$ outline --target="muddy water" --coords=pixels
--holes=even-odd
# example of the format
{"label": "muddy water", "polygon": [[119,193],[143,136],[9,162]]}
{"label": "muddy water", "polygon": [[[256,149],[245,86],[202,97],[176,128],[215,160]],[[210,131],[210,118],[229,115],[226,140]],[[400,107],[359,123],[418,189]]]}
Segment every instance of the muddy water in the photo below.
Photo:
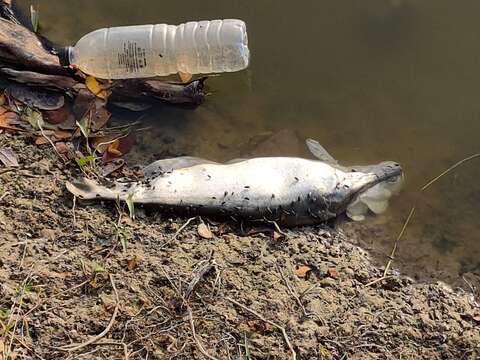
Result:
{"label": "muddy water", "polygon": [[[131,160],[148,161],[159,156],[188,154],[221,160],[247,155],[307,155],[301,142],[306,137],[316,138],[342,163],[370,163],[388,159],[400,161],[406,170],[407,187],[385,215],[369,219],[361,225],[349,224],[347,228],[361,233],[365,244],[381,255],[388,252],[413,200],[416,190],[421,184],[461,158],[479,151],[480,119],[480,48],[478,44],[480,2],[473,0],[466,0],[460,5],[448,0],[284,1],[259,1],[206,0],[200,1],[105,0],[38,0],[42,30],[47,37],[62,44],[74,43],[82,34],[103,26],[165,22],[173,24],[189,20],[237,17],[247,21],[253,63],[247,71],[211,78],[208,83],[212,94],[199,109],[155,108],[143,116],[141,121],[152,128],[139,134],[137,151]],[[451,279],[466,271],[480,271],[480,161],[467,164],[439,182],[423,197],[416,216],[399,248],[397,265],[417,276],[434,273],[437,279]],[[117,113],[116,118],[124,121],[138,118],[139,114]],[[21,0],[22,7],[30,2]]]}

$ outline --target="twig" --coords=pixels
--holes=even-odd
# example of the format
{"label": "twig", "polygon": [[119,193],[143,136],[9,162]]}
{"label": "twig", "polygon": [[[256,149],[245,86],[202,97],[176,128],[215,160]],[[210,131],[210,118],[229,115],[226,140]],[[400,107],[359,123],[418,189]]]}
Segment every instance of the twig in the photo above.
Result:
{"label": "twig", "polygon": [[287,236],[287,234],[281,230],[281,229],[276,221],[266,219],[265,217],[264,220],[264,221],[270,224],[272,224],[277,232],[285,237]]}
{"label": "twig", "polygon": [[73,344],[66,346],[57,348],[60,350],[68,352],[72,352],[77,351],[87,346],[97,342],[105,336],[111,329],[115,321],[119,308],[119,302],[120,304],[118,293],[112,276],[110,273],[109,277],[111,284],[115,294],[116,302],[115,308],[109,323],[105,329],[99,334],[95,336],[83,343],[79,344]]}
{"label": "twig", "polygon": [[40,120],[38,118],[37,123],[37,125],[39,128],[43,137],[49,142],[53,149],[61,160],[64,161],[64,159],[62,155],[60,154],[55,145],[49,137],[47,136],[46,135],[41,124]]}
{"label": "twig", "polygon": [[8,359],[11,353],[13,342],[15,338],[15,333],[17,328],[18,322],[18,318],[20,314],[21,309],[23,305],[23,297],[25,293],[25,288],[32,274],[33,273],[29,273],[23,281],[21,285],[21,289],[18,302],[18,306],[16,308],[17,302],[17,298],[15,298],[10,309],[10,314],[9,318],[7,322],[7,327],[12,322],[15,312],[17,312],[17,316],[15,320],[13,328],[11,332],[11,338],[7,348],[3,352],[3,358]]}
{"label": "twig", "polygon": [[260,314],[233,299],[229,297],[225,297],[225,299],[240,307],[241,308],[255,316],[261,320],[273,326],[282,332],[283,337],[292,355],[292,360],[296,360],[296,353],[291,343],[284,327],[272,321],[267,319]]}
{"label": "twig", "polygon": [[283,281],[284,281],[286,288],[287,286],[288,291],[293,298],[294,298],[298,305],[302,310],[303,314],[305,317],[309,317],[311,314],[307,312],[306,308],[305,307],[298,296],[295,291],[291,286],[284,274],[279,264],[276,264],[277,269],[279,272]]}
{"label": "twig", "polygon": [[479,306],[480,308],[480,303],[476,301],[477,297],[477,294],[476,287],[471,284],[465,277],[463,274],[462,277],[463,281],[467,284],[471,291],[472,299],[473,305],[478,308]]}
{"label": "twig", "polygon": [[76,206],[76,198],[78,197],[74,196],[73,197],[72,213],[73,217],[73,224],[75,227],[76,223],[76,216],[75,212]]}
{"label": "twig", "polygon": [[191,218],[190,218],[178,229],[171,239],[166,241],[165,243],[161,245],[160,249],[162,249],[170,243],[174,241],[178,236],[191,222],[197,218],[198,217],[193,217]]}
{"label": "twig", "polygon": [[28,240],[26,240],[24,246],[24,250],[23,248],[21,260],[19,266],[21,268],[23,268],[24,261],[25,259],[26,253],[28,246]]}
{"label": "twig", "polygon": [[446,175],[450,172],[463,164],[472,160],[480,157],[480,153],[477,153],[470,156],[459,161],[444,171],[442,173],[431,180],[421,188],[421,192],[425,191],[428,188],[434,183],[441,178]]}
{"label": "twig", "polygon": [[211,360],[218,360],[217,358],[209,354],[205,349],[198,338],[196,334],[193,316],[192,312],[190,307],[187,307],[192,334],[197,346],[201,353],[206,357]]}
{"label": "twig", "polygon": [[0,201],[1,201],[8,195],[10,195],[10,192],[6,191],[0,196]]}
{"label": "twig", "polygon": [[[88,279],[72,287],[56,293],[48,297],[48,300],[51,300],[59,296],[79,288],[85,285],[91,281],[91,279]],[[43,299],[40,301],[25,314],[26,317],[30,314],[41,305],[44,303],[45,299]],[[42,312],[37,313],[37,316],[46,312],[50,311],[56,307],[58,306],[57,304],[57,306],[53,306],[44,310],[40,311]]]}
{"label": "twig", "polygon": [[39,359],[42,360],[46,360],[43,358],[39,355],[31,348],[27,345],[20,339],[16,336],[14,334],[14,340],[18,342],[18,343],[30,352],[34,357]]}
{"label": "twig", "polygon": [[[387,274],[395,258],[395,256],[398,246],[400,240],[403,236],[405,232],[407,227],[411,221],[415,212],[417,206],[418,198],[414,203],[410,210],[409,214],[402,227],[400,232],[395,241],[387,263],[382,277],[374,280],[366,284],[365,286],[370,286],[377,283],[382,281],[388,278]],[[436,182],[443,177],[448,174],[455,169],[464,164],[470,161],[480,157],[480,153],[476,153],[457,162],[453,165],[448,168],[440,174],[429,181],[419,189],[418,195],[422,194]]]}
{"label": "twig", "polygon": [[215,267],[216,264],[214,260],[212,261],[213,254],[213,250],[210,254],[208,259],[206,260],[201,261],[201,263],[206,263],[206,264],[200,267],[199,267],[194,271],[194,275],[188,286],[186,291],[184,297],[183,297],[185,301],[189,301],[188,300],[200,281],[209,273],[212,268],[216,268]]}

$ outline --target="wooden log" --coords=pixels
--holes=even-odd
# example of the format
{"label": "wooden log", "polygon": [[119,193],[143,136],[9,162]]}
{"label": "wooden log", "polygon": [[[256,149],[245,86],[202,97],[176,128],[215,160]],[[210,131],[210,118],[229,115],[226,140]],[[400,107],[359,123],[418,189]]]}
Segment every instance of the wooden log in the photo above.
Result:
{"label": "wooden log", "polygon": [[[33,87],[41,87],[57,91],[69,91],[75,95],[76,90],[83,87],[76,84],[83,84],[85,77],[81,74],[61,65],[59,58],[53,50],[49,41],[38,36],[20,23],[12,9],[10,0],[0,0],[0,74],[9,80],[21,83]],[[174,84],[154,79],[137,79],[121,80],[105,83],[112,92],[112,100],[133,102],[154,99],[174,104],[184,104],[199,105],[204,99],[204,78],[185,84]]]}

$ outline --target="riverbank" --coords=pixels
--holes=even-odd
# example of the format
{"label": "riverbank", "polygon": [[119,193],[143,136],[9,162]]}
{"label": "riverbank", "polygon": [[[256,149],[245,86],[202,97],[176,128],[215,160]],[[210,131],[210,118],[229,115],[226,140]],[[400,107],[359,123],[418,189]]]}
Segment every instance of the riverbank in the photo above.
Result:
{"label": "riverbank", "polygon": [[[0,348],[16,359],[38,358],[49,359],[69,358],[188,359],[216,358],[221,359],[290,359],[295,352],[298,359],[399,359],[474,359],[480,355],[480,313],[470,292],[457,293],[441,283],[417,283],[401,274],[372,286],[364,285],[382,276],[382,270],[375,266],[366,252],[354,245],[358,240],[350,230],[348,238],[341,230],[320,226],[288,230],[285,237],[263,231],[240,236],[235,224],[213,223],[205,219],[166,218],[154,211],[136,208],[134,221],[130,220],[126,208],[120,211],[111,203],[86,204],[74,202],[65,189],[65,181],[77,176],[71,164],[63,164],[48,146],[33,146],[20,136],[0,135],[0,147],[10,147],[18,156],[19,168],[0,168],[0,322]],[[197,228],[203,222],[210,231]]]}

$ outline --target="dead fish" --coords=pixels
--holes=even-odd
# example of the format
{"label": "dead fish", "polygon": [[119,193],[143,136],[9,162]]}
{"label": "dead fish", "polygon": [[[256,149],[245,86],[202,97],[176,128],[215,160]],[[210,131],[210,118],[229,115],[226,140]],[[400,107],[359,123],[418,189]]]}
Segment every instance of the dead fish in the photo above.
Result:
{"label": "dead fish", "polygon": [[86,178],[67,183],[67,189],[74,195],[82,199],[126,200],[130,196],[134,203],[153,204],[172,211],[193,213],[201,215],[221,215],[250,220],[269,220],[285,226],[292,226],[319,223],[335,217],[344,212],[360,196],[378,184],[398,179],[403,173],[400,164],[390,161],[364,167],[365,171],[340,166],[316,141],[308,140],[309,147],[320,160],[314,160],[291,157],[263,157],[248,159],[240,159],[233,162],[222,164],[192,157],[181,157],[156,161],[144,169],[145,180],[138,182],[117,182],[110,186],[104,186]]}

